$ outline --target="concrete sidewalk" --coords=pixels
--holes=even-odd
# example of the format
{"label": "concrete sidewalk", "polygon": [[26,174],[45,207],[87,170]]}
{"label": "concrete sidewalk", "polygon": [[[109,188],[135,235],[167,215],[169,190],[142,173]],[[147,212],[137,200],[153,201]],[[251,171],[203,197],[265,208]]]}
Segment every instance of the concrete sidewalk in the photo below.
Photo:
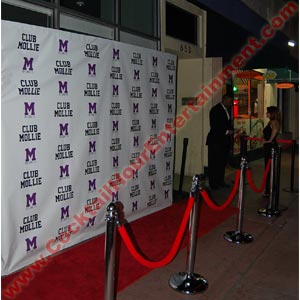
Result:
{"label": "concrete sidewalk", "polygon": [[[254,193],[246,183],[244,191],[245,210],[244,214],[243,231],[251,234],[254,239],[253,243],[237,245],[226,241],[223,237],[224,233],[236,229],[237,216],[232,217],[198,240],[195,266],[194,270],[208,280],[209,287],[205,292],[195,295],[187,295],[179,293],[171,289],[168,284],[170,276],[186,270],[186,249],[180,251],[174,261],[165,267],[153,270],[117,295],[117,299],[124,300],[158,300],[163,299],[182,300],[186,299],[219,300],[294,300],[299,299],[299,205],[299,193],[290,193],[282,190],[290,185],[290,152],[282,154],[280,197],[279,208],[285,209],[279,217],[263,217],[256,212],[258,208],[265,207],[266,201],[261,194]],[[257,186],[261,184],[264,168],[263,159],[248,163],[253,175],[253,179]],[[212,198],[216,203],[224,203],[232,189],[222,189],[210,194]],[[295,189],[298,188],[298,157],[297,155],[295,174]],[[227,181],[232,181],[235,176],[235,172],[228,172]],[[232,205],[236,206],[236,197]]]}

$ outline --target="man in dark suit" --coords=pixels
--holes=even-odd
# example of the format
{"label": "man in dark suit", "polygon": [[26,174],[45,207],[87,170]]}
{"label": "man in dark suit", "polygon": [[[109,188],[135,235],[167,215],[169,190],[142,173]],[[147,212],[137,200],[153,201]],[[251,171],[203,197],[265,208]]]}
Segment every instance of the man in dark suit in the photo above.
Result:
{"label": "man in dark suit", "polygon": [[231,109],[233,102],[233,98],[229,95],[224,95],[221,102],[211,108],[209,116],[210,124],[210,130],[207,137],[206,144],[208,147],[208,168],[209,184],[212,189],[216,189],[224,187],[230,186],[224,182],[225,171],[225,167],[228,161],[231,142],[231,137],[234,132],[232,124],[231,115]]}

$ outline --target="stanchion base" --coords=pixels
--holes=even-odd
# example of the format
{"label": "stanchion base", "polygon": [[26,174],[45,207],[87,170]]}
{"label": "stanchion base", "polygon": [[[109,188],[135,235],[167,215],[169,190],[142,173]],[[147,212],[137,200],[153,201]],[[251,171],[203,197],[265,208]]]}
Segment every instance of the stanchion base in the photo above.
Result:
{"label": "stanchion base", "polygon": [[259,214],[263,216],[268,217],[270,218],[275,216],[277,217],[281,215],[280,211],[275,209],[269,208],[261,208],[258,210],[258,214]]}
{"label": "stanchion base", "polygon": [[297,188],[292,188],[294,189],[288,188],[284,188],[283,191],[291,193],[299,193],[299,189]]}
{"label": "stanchion base", "polygon": [[200,293],[205,291],[208,287],[208,281],[200,275],[195,273],[189,274],[185,272],[180,272],[170,277],[169,282],[170,287],[178,292],[190,295]]}
{"label": "stanchion base", "polygon": [[253,241],[253,238],[251,234],[246,233],[238,231],[229,231],[224,234],[224,239],[230,242],[238,244],[245,244],[249,243]]}

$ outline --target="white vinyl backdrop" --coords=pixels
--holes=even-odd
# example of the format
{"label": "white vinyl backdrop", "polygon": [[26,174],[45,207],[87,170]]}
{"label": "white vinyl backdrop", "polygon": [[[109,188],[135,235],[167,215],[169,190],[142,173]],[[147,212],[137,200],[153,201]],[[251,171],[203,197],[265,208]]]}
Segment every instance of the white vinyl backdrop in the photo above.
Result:
{"label": "white vinyl backdrop", "polygon": [[[172,125],[174,120],[176,87],[176,56],[148,49],[94,37],[6,21],[2,21],[2,187],[2,274],[7,275],[36,261],[41,255],[46,256],[103,233],[105,229],[106,203],[117,200],[123,203],[126,220],[132,221],[171,205],[172,197],[174,135],[161,142],[157,139],[167,123]],[[130,176],[128,172],[133,164],[139,170]],[[160,143],[160,151],[149,151]]]}

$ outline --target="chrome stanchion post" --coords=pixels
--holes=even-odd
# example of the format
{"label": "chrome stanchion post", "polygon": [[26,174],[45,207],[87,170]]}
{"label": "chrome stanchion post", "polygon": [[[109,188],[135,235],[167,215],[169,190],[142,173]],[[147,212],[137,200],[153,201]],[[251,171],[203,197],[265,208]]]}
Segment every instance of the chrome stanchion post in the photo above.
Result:
{"label": "chrome stanchion post", "polygon": [[272,209],[272,204],[274,203],[274,199],[276,194],[275,193],[275,182],[276,158],[276,151],[274,147],[273,147],[271,151],[272,154],[272,158],[270,174],[271,181],[270,182],[270,192],[269,203],[267,209],[270,210]]}
{"label": "chrome stanchion post", "polygon": [[241,165],[241,171],[239,183],[238,207],[239,211],[237,221],[237,229],[234,231],[229,231],[224,234],[224,239],[230,242],[238,244],[244,244],[249,243],[253,241],[253,238],[251,234],[246,233],[242,231],[243,221],[244,208],[243,193],[244,182],[245,174],[245,170],[247,166],[247,162],[245,157],[242,157],[240,167]]}
{"label": "chrome stanchion post", "polygon": [[272,147],[271,152],[271,159],[270,178],[270,190],[269,203],[268,203],[266,208],[262,208],[258,209],[258,214],[268,217],[279,216],[280,212],[276,209],[275,209],[274,205],[276,201],[276,176],[276,170],[277,162],[277,155],[275,147]]}
{"label": "chrome stanchion post", "polygon": [[193,207],[190,216],[189,233],[190,231],[189,243],[187,257],[187,265],[186,272],[180,272],[170,277],[169,282],[170,287],[179,292],[190,295],[200,293],[204,291],[208,288],[208,282],[205,278],[198,274],[194,273],[194,266],[196,253],[197,239],[198,220],[199,210],[199,201],[200,203],[199,194],[199,175],[194,175],[193,180],[191,194],[195,199]]}
{"label": "chrome stanchion post", "polygon": [[282,189],[286,192],[297,193],[299,192],[298,188],[294,188],[294,180],[295,162],[296,149],[297,145],[296,140],[293,140],[292,142],[291,153],[291,162],[290,179],[290,187],[288,188]]}
{"label": "chrome stanchion post", "polygon": [[105,275],[104,300],[115,300],[115,253],[116,231],[116,226],[119,222],[118,213],[117,207],[115,203],[110,203],[107,207],[106,221],[107,223],[106,227],[105,246]]}
{"label": "chrome stanchion post", "polygon": [[199,178],[195,176],[195,200],[192,211],[191,210],[190,221],[190,225],[189,223],[190,229],[190,236],[188,248],[187,263],[187,273],[191,275],[192,274],[194,273],[194,265],[196,253],[197,239],[198,220],[199,210]]}
{"label": "chrome stanchion post", "polygon": [[280,183],[281,165],[281,147],[279,146],[277,150],[276,170],[275,179],[275,192],[274,203],[272,203],[272,208],[277,215],[281,214],[280,213],[279,208],[279,203],[280,187]]}

